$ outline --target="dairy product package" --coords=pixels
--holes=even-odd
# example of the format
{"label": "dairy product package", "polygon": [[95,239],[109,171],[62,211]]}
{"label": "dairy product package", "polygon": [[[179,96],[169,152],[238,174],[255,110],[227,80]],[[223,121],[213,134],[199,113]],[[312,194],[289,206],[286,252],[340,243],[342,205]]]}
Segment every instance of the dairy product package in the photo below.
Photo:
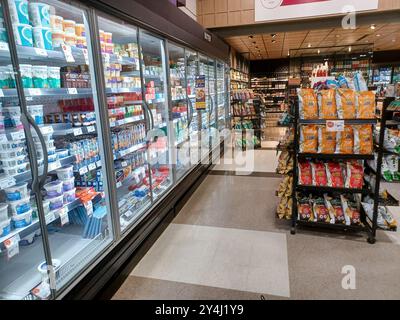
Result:
{"label": "dairy product package", "polygon": [[29,5],[29,15],[31,20],[31,24],[35,27],[50,28],[50,7],[48,4],[36,2],[30,2]]}
{"label": "dairy product package", "polygon": [[48,70],[47,66],[32,66],[33,85],[34,85],[35,88],[48,88],[48,78],[47,80],[48,74]]}
{"label": "dairy product package", "polygon": [[33,33],[34,47],[49,50],[53,50],[52,37],[52,32],[50,28],[34,27],[33,29]]}
{"label": "dairy product package", "polygon": [[33,39],[32,28],[33,27],[28,24],[13,24],[13,29],[15,41],[17,45],[24,46],[32,47],[33,45]]}
{"label": "dairy product package", "polygon": [[29,1],[23,0],[10,0],[9,2],[9,6],[11,18],[13,25],[18,24],[24,24],[28,25],[29,23],[28,2]]}

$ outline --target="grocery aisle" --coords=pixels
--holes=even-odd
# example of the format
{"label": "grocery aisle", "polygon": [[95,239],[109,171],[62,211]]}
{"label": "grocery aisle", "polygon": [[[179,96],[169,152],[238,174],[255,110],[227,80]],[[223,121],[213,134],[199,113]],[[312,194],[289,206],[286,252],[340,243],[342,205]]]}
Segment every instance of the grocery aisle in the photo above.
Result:
{"label": "grocery aisle", "polygon": [[[272,164],[277,161],[276,150],[257,150],[255,167],[257,171],[250,175],[235,175],[233,165],[216,165],[171,224],[132,271],[123,284],[115,294],[113,299],[260,299],[261,295],[268,299],[360,299],[364,298],[381,299],[400,299],[400,287],[391,285],[393,280],[400,278],[400,271],[397,267],[400,262],[400,234],[379,232],[377,243],[372,246],[367,243],[364,235],[352,236],[322,232],[299,230],[296,236],[290,235],[288,222],[275,219],[275,213],[278,202],[275,192],[281,180]],[[342,266],[351,265],[356,268],[356,290],[345,290],[341,287],[342,277]]]}

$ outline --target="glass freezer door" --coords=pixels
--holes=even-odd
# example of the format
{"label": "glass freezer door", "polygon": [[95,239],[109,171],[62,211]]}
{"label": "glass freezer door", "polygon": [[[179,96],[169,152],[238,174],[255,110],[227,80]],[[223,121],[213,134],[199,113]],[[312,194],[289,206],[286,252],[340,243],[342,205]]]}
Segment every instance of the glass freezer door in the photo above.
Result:
{"label": "glass freezer door", "polygon": [[[34,26],[22,25],[23,21],[14,21],[14,35],[17,40],[17,50],[28,111],[40,129],[33,136],[37,153],[42,190],[42,196],[37,209],[44,214],[46,219],[49,247],[55,271],[56,291],[61,290],[112,242],[113,236],[110,213],[107,209],[108,196],[103,193],[106,176],[100,155],[104,154],[98,136],[101,129],[97,121],[99,108],[96,93],[90,34],[87,12],[83,7],[74,6],[55,0],[45,0],[40,3],[29,2],[29,16],[12,16],[16,20],[26,18]],[[24,239],[24,249],[31,252],[31,263],[37,266],[32,278],[40,278],[43,270],[38,270],[41,247],[34,240],[38,232],[37,223],[28,219],[34,211],[23,215],[25,223],[30,225]],[[20,115],[14,102],[10,100],[3,107],[3,111],[10,119],[9,125],[18,129],[20,125]],[[19,182],[29,180],[30,174],[26,172],[25,158],[16,157],[16,161],[23,163],[14,166],[15,173],[8,172]],[[3,90],[4,97],[17,98],[15,89]],[[29,202],[28,198],[22,202],[22,208],[27,208]],[[38,292],[38,287],[32,291]]]}
{"label": "glass freezer door", "polygon": [[98,18],[99,30],[102,51],[107,100],[109,126],[111,133],[110,139],[113,151],[114,165],[114,170],[113,174],[116,187],[120,226],[122,232],[135,223],[151,205],[150,178],[146,138],[147,129],[143,101],[138,46],[137,42],[138,32],[137,28],[122,21],[104,15]]}
{"label": "glass freezer door", "polygon": [[200,54],[199,57],[199,65],[198,76],[205,76],[205,83],[206,105],[206,109],[198,111],[199,112],[201,129],[201,160],[204,160],[208,156],[210,149],[210,130],[209,132],[210,124],[210,118],[211,104],[211,100],[209,92],[209,71],[208,58]]}
{"label": "glass freezer door", "polygon": [[217,97],[216,86],[217,82],[216,73],[216,60],[208,58],[209,80],[209,109],[208,107],[209,126],[210,146],[213,151],[215,146],[219,143],[219,139],[218,124],[216,119],[217,109]]}
{"label": "glass freezer door", "polygon": [[218,106],[217,107],[218,127],[219,131],[222,131],[226,126],[225,120],[226,118],[226,86],[224,65],[222,61],[217,61],[217,102]]}
{"label": "glass freezer door", "polygon": [[175,153],[174,158],[176,170],[176,177],[178,181],[180,179],[186,174],[190,168],[190,153],[188,128],[189,120],[186,73],[185,56],[185,49],[168,42],[169,71],[171,96],[171,110],[173,126],[174,147],[173,152]]}
{"label": "glass freezer door", "polygon": [[173,128],[170,122],[170,117],[168,105],[168,98],[166,72],[166,67],[167,63],[165,53],[165,44],[163,40],[156,37],[144,30],[140,29],[139,38],[143,76],[144,98],[146,110],[150,119],[150,131],[148,132],[149,148],[149,159],[151,167],[151,172],[149,183],[155,201],[159,199],[173,184],[171,153],[170,143],[171,143],[169,135]]}

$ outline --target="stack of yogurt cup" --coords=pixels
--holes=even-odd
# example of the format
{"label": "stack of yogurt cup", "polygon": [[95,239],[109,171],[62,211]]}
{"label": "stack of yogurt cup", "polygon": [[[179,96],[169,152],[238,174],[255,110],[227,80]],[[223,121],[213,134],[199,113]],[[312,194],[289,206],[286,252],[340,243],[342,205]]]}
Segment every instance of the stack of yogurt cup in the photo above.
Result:
{"label": "stack of yogurt cup", "polygon": [[36,2],[29,2],[29,14],[31,23],[33,27],[33,43],[35,47],[48,50],[53,50],[52,39],[52,32],[50,26],[50,7],[48,4]]}
{"label": "stack of yogurt cup", "polygon": [[28,1],[24,0],[10,0],[9,5],[10,13],[12,22],[15,41],[17,45],[33,47],[33,32],[31,24],[30,26],[29,16]]}
{"label": "stack of yogurt cup", "polygon": [[7,201],[7,205],[8,211],[11,216],[12,224],[15,229],[26,227],[32,223],[32,213],[33,211],[31,206],[30,191],[28,190],[27,183],[21,183],[12,187],[6,188],[5,191]]}

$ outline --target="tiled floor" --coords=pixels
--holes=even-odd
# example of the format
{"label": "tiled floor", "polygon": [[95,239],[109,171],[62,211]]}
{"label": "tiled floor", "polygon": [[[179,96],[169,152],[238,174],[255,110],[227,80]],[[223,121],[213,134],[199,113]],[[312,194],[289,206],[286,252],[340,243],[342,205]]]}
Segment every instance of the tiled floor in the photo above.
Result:
{"label": "tiled floor", "polygon": [[[303,229],[299,229],[296,235],[291,235],[289,222],[277,220],[275,216],[276,205],[279,200],[274,193],[281,179],[261,176],[221,175],[212,174],[207,177],[165,231],[131,273],[115,295],[113,299],[260,299],[261,294],[267,299],[400,299],[400,288],[397,284],[400,278],[400,233],[379,232],[377,244],[369,245],[364,234],[352,235]],[[276,153],[260,149],[255,167],[265,173],[275,169]],[[342,286],[343,275],[342,268],[349,265],[356,269],[356,290],[345,290]],[[391,208],[398,221],[400,221],[400,208]],[[236,168],[216,166],[217,171]],[[390,191],[399,197],[399,191],[395,188]]]}

